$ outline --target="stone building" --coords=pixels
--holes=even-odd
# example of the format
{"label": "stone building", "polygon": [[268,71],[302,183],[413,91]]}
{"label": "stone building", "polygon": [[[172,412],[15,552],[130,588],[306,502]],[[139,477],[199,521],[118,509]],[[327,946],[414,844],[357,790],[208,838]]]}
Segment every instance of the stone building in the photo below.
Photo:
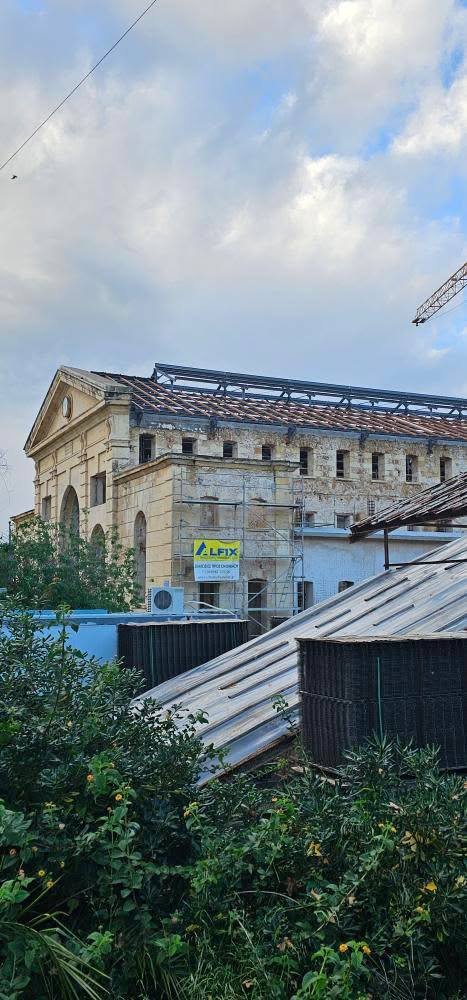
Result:
{"label": "stone building", "polygon": [[[56,373],[24,448],[35,463],[35,511],[46,520],[64,523],[97,541],[114,525],[124,543],[135,547],[142,591],[152,584],[183,586],[187,603],[249,611],[255,629],[266,628],[270,617],[290,615],[297,607],[322,598],[382,567],[382,542],[368,541],[365,549],[348,545],[348,524],[392,502],[467,469],[467,400],[328,385],[157,365],[151,377],[91,372],[62,366]],[[200,539],[238,540],[241,549],[239,580],[194,581],[194,542]],[[409,558],[451,536],[447,533],[403,534],[398,543]]]}

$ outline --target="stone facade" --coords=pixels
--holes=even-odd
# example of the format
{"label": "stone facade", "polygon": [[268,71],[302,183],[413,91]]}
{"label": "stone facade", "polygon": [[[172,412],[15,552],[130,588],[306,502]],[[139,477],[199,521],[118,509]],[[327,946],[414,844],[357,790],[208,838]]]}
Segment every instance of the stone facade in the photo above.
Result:
{"label": "stone facade", "polygon": [[[135,404],[134,391],[121,380],[64,367],[57,372],[26,444],[26,452],[35,462],[35,513],[53,522],[68,521],[89,537],[96,531],[117,527],[122,541],[136,549],[141,583],[146,586],[167,582],[184,587],[187,602],[201,602],[244,611],[250,603],[258,628],[264,627],[269,616],[288,616],[297,605],[297,595],[311,564],[307,551],[317,529],[342,530],[341,543],[347,545],[346,524],[399,499],[467,469],[467,429],[465,440],[421,432],[415,421],[413,435],[337,429],[299,428],[280,423],[225,419],[180,412],[158,414]],[[199,589],[193,574],[193,541],[201,536],[242,541],[241,581]],[[314,580],[315,594],[323,592],[323,580]]]}

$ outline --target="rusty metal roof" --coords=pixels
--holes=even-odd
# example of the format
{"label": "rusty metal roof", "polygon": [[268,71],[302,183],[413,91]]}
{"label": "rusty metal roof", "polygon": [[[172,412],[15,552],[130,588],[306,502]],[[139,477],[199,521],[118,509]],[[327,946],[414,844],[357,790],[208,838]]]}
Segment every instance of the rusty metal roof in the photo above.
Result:
{"label": "rusty metal roof", "polygon": [[[154,377],[146,377],[104,372],[93,373],[127,387],[131,392],[133,405],[141,412],[163,416],[215,419],[232,422],[299,427],[321,430],[351,431],[366,434],[452,440],[467,442],[467,400],[391,391],[311,383],[229,374],[225,381],[214,389],[208,383],[217,383],[220,373],[189,369],[180,369],[185,375],[185,384],[179,386],[176,375],[161,381],[157,366]],[[161,366],[170,372],[172,366]]]}
{"label": "rusty metal roof", "polygon": [[281,626],[214,660],[169,680],[148,692],[134,703],[151,696],[167,709],[179,703],[189,712],[207,711],[209,722],[198,727],[203,742],[227,751],[227,763],[234,766],[260,754],[284,738],[288,731],[288,721],[274,709],[274,701],[281,694],[287,699],[290,717],[297,719],[299,699],[298,682],[298,638],[334,638],[357,636],[427,635],[439,632],[459,632],[467,629],[467,538],[463,537],[429,553],[430,564],[419,562],[389,570],[362,582],[290,619]]}
{"label": "rusty metal roof", "polygon": [[385,529],[391,531],[397,528],[414,524],[418,525],[467,516],[467,473],[463,473],[444,482],[425,489],[408,499],[400,500],[375,514],[351,526],[351,540],[353,541],[379,530]]}

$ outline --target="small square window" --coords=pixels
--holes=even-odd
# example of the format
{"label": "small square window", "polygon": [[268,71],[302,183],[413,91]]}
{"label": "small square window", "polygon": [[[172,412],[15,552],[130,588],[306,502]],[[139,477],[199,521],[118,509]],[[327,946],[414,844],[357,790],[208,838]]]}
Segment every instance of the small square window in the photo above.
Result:
{"label": "small square window", "polygon": [[41,505],[41,514],[42,520],[47,521],[51,521],[51,512],[52,498],[49,494],[49,496],[45,496],[42,500]]}
{"label": "small square window", "polygon": [[336,527],[340,529],[348,529],[350,525],[350,514],[336,514]]}
{"label": "small square window", "polygon": [[182,437],[182,453],[185,455],[194,455],[195,439],[188,437]]}
{"label": "small square window", "polygon": [[272,460],[272,447],[269,445],[263,445],[262,448],[262,460],[264,461],[268,461],[268,462]]}
{"label": "small square window", "polygon": [[90,478],[90,506],[93,507],[106,503],[106,473],[100,473]]}
{"label": "small square window", "polygon": [[350,464],[350,455],[349,451],[338,450],[336,453],[336,478],[345,479],[349,478]]}
{"label": "small square window", "polygon": [[354,581],[344,580],[340,580],[338,586],[338,593],[341,593],[348,589],[354,585]]}
{"label": "small square window", "polygon": [[234,459],[236,452],[236,446],[234,442],[228,441],[223,441],[223,459]]}
{"label": "small square window", "polygon": [[154,439],[153,435],[147,435],[145,434],[140,436],[139,441],[139,461],[141,465],[151,461],[154,456]]}

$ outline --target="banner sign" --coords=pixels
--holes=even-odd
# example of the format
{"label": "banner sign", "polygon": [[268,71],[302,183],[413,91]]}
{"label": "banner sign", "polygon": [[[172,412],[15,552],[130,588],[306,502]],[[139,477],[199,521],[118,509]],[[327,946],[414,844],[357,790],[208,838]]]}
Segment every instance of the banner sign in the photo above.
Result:
{"label": "banner sign", "polygon": [[199,538],[194,540],[194,573],[196,581],[239,581],[239,567],[241,543],[236,540],[227,541],[209,538]]}

